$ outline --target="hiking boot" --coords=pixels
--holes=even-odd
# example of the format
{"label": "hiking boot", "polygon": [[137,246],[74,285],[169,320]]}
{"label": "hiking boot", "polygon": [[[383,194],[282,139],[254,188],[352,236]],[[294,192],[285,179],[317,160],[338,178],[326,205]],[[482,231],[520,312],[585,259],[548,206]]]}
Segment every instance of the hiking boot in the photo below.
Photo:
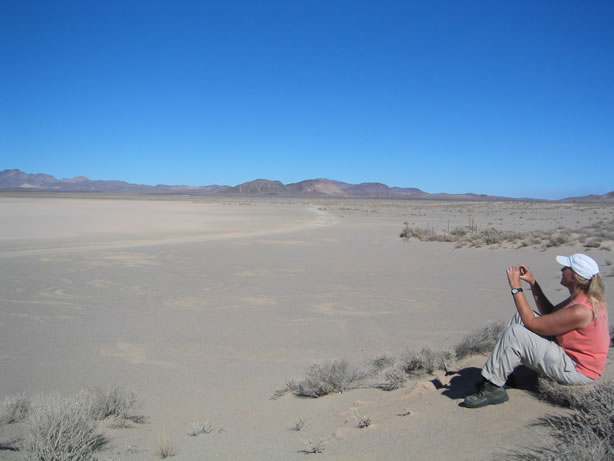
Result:
{"label": "hiking boot", "polygon": [[472,408],[478,408],[494,404],[500,404],[509,400],[506,390],[502,387],[497,386],[487,381],[485,381],[478,392],[465,398],[463,403],[465,407]]}

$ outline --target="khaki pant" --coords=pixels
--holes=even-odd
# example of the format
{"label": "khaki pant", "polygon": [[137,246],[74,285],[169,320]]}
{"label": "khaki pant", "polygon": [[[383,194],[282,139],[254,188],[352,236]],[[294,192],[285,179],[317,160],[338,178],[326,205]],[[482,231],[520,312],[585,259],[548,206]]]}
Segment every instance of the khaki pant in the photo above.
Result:
{"label": "khaki pant", "polygon": [[482,376],[497,386],[503,386],[509,376],[518,365],[524,365],[563,384],[587,384],[594,381],[576,370],[575,363],[556,342],[555,340],[543,337],[527,329],[521,321],[520,314],[516,314],[499,339],[491,355],[486,362],[482,371]]}

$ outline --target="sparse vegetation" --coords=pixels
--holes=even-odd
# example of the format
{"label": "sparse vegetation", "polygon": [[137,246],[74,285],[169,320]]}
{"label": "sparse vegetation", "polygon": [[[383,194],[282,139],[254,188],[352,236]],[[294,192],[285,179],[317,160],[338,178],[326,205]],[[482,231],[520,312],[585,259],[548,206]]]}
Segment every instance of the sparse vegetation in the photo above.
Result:
{"label": "sparse vegetation", "polygon": [[416,378],[430,374],[437,370],[447,370],[457,361],[471,354],[490,353],[504,327],[504,323],[495,323],[487,326],[467,336],[451,350],[445,350],[435,351],[427,347],[414,351],[406,351],[397,358],[385,355],[379,356],[366,365],[360,366],[354,366],[345,361],[338,361],[328,362],[321,365],[313,365],[307,370],[305,379],[297,383],[289,381],[285,388],[275,391],[273,398],[277,398],[287,392],[291,392],[298,396],[317,398],[332,393],[365,386],[375,387],[383,390],[390,391],[403,387],[409,378]]}
{"label": "sparse vegetation", "polygon": [[467,226],[462,226],[451,229],[438,231],[427,225],[424,229],[405,222],[399,237],[407,240],[416,239],[421,241],[444,242],[454,242],[458,248],[463,247],[478,247],[509,244],[524,247],[528,246],[545,248],[556,247],[577,242],[583,244],[586,249],[603,247],[604,241],[614,241],[614,220],[602,220],[573,230],[562,227],[557,228],[554,232],[537,230],[521,233],[514,231],[499,230],[491,226],[480,229],[472,222]]}
{"label": "sparse vegetation", "polygon": [[297,431],[297,432],[303,429],[305,425],[305,421],[301,418],[299,417],[295,423],[290,427],[290,430]]}
{"label": "sparse vegetation", "polygon": [[340,393],[350,389],[359,387],[369,375],[368,372],[350,364],[344,360],[340,360],[313,365],[308,369],[304,380],[297,384],[293,392],[298,396],[317,398],[328,394],[337,392]]}
{"label": "sparse vegetation", "polygon": [[406,384],[407,380],[407,373],[403,369],[399,368],[392,368],[384,372],[382,381],[376,384],[376,387],[386,391],[390,391],[401,388]]}
{"label": "sparse vegetation", "polygon": [[418,351],[406,351],[400,358],[402,368],[409,376],[421,376],[433,373],[436,370],[447,370],[449,365],[455,360],[455,354],[451,351],[433,351],[428,347],[424,347]]}
{"label": "sparse vegetation", "polygon": [[27,453],[26,459],[38,460],[73,461],[91,459],[94,451],[104,443],[102,436],[97,432],[96,423],[91,415],[90,410],[83,400],[63,398],[56,393],[34,398],[28,416],[25,421],[25,433],[24,448]]}
{"label": "sparse vegetation", "polygon": [[468,335],[453,348],[457,359],[462,359],[473,354],[482,354],[489,353],[493,349],[505,326],[504,322],[499,322],[495,323],[492,323]]}
{"label": "sparse vegetation", "polygon": [[213,424],[208,420],[204,422],[197,421],[192,424],[191,429],[189,433],[190,436],[197,436],[201,434],[208,434],[213,432],[214,428]]}
{"label": "sparse vegetation", "polygon": [[318,454],[323,452],[325,448],[325,444],[326,444],[325,440],[312,441],[310,440],[303,440],[305,448],[299,451],[305,454]]}
{"label": "sparse vegetation", "polygon": [[359,411],[355,408],[353,412],[354,417],[356,421],[356,427],[361,429],[364,428],[369,427],[371,424],[371,420],[368,416],[364,415],[361,415]]}
{"label": "sparse vegetation", "polygon": [[113,417],[112,427],[126,427],[126,421],[142,422],[142,417],[129,415],[127,411],[134,406],[136,399],[135,395],[120,388],[115,388],[109,392],[87,389],[70,398],[63,397],[56,393],[38,395],[31,399],[22,394],[5,398],[0,405],[0,424],[21,423],[23,430],[23,441],[22,445],[26,459],[60,461],[91,459],[95,450],[104,445],[105,439],[98,431],[98,420]]}
{"label": "sparse vegetation", "polygon": [[103,420],[112,416],[113,420],[110,425],[112,428],[125,428],[130,427],[130,422],[135,423],[144,423],[144,417],[130,414],[128,413],[134,406],[136,402],[136,395],[132,392],[126,390],[119,387],[114,387],[109,392],[99,388],[89,389],[85,389],[78,394],[77,398],[81,400],[89,409],[90,416],[96,420]]}
{"label": "sparse vegetation", "polygon": [[28,416],[31,406],[30,400],[23,394],[20,394],[6,397],[0,404],[0,424],[9,424],[21,422]]}
{"label": "sparse vegetation", "polygon": [[176,451],[174,446],[167,432],[163,432],[159,437],[158,447],[157,448],[156,453],[160,458],[165,459],[176,455]]}
{"label": "sparse vegetation", "polygon": [[528,452],[513,454],[517,459],[530,460],[563,460],[567,461],[586,460],[604,461],[614,459],[614,391],[614,382],[610,381],[584,387],[561,385],[545,379],[539,379],[540,396],[553,403],[575,410],[572,414],[564,415],[550,415],[540,419],[537,424],[548,427],[553,439],[543,447],[539,447]]}

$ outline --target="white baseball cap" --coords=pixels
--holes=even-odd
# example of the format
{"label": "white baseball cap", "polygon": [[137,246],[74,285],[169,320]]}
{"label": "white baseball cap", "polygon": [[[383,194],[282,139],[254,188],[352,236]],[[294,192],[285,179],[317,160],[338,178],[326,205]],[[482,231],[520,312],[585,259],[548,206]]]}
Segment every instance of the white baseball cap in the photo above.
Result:
{"label": "white baseball cap", "polygon": [[570,256],[556,256],[556,261],[563,266],[570,267],[575,273],[588,280],[589,280],[595,275],[599,273],[599,267],[596,261],[590,257],[584,254],[577,253]]}

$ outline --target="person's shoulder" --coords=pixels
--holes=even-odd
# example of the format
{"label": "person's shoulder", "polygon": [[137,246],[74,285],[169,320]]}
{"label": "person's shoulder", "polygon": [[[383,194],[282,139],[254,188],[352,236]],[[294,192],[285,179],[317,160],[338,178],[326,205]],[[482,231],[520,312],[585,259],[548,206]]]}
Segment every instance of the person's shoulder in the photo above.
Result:
{"label": "person's shoulder", "polygon": [[575,318],[583,323],[587,324],[595,317],[595,313],[593,307],[589,305],[583,303],[577,302],[572,301],[568,307],[566,307],[566,311]]}
{"label": "person's shoulder", "polygon": [[569,306],[573,304],[571,304],[572,299],[571,296],[567,298],[553,307],[552,311],[556,311]]}

